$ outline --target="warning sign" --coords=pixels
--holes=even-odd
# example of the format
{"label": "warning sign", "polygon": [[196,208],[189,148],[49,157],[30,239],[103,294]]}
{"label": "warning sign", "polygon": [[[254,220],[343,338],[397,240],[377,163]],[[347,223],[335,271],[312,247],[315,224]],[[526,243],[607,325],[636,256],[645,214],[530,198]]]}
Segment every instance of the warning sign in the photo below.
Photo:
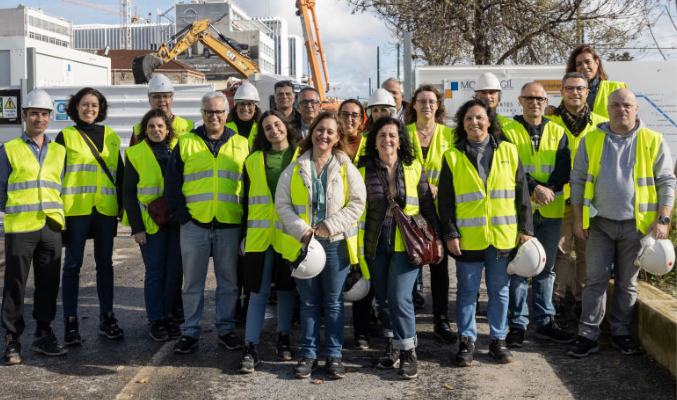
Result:
{"label": "warning sign", "polygon": [[16,107],[17,101],[17,97],[3,97],[3,113],[2,118],[18,118],[17,105]]}

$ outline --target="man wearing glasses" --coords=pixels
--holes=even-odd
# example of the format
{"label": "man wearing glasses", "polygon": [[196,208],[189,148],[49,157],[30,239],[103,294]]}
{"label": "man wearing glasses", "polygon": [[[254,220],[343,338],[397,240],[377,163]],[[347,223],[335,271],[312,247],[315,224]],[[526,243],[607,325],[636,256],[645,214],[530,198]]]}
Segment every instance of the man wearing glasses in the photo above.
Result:
{"label": "man wearing glasses", "polygon": [[[574,335],[560,328],[554,318],[555,310],[552,304],[552,291],[555,277],[553,271],[560,236],[561,224],[564,211],[564,186],[569,180],[571,161],[568,139],[563,128],[542,116],[547,104],[546,89],[541,83],[531,82],[522,87],[519,101],[523,109],[523,115],[515,116],[514,121],[505,126],[503,130],[508,140],[517,146],[519,157],[525,170],[532,201],[533,220],[536,238],[540,241],[546,251],[546,264],[544,270],[532,279],[533,322],[536,326],[536,337],[560,343],[571,343],[574,339]],[[511,276],[508,314],[509,332],[505,340],[509,347],[522,347],[529,318],[527,302],[528,286],[527,278],[515,274]]]}
{"label": "man wearing glasses", "polygon": [[[573,309],[576,319],[580,317],[582,303],[582,293],[586,272],[585,262],[586,248],[585,241],[575,238],[573,231],[573,214],[571,205],[569,184],[564,187],[565,206],[558,251],[554,266],[555,278],[553,293],[553,305],[556,311],[555,318],[560,326],[566,328],[568,324],[564,305],[567,289],[567,283],[571,276],[573,284],[571,290],[576,302]],[[554,114],[550,117],[551,121],[564,128],[571,152],[572,168],[577,148],[588,132],[595,130],[598,124],[609,120],[592,112],[585,101],[589,93],[587,78],[579,72],[570,72],[563,77],[561,90],[562,100],[561,104],[554,110]],[[573,243],[575,247],[576,260],[569,261]]]}
{"label": "man wearing glasses", "polygon": [[315,88],[309,87],[304,87],[299,93],[298,111],[301,113],[301,126],[299,131],[303,139],[307,136],[309,127],[316,116],[321,112],[320,105],[320,97],[319,93]]}
{"label": "man wearing glasses", "polygon": [[[194,125],[193,121],[187,120],[177,116],[172,113],[173,98],[174,90],[171,80],[166,76],[162,74],[157,74],[150,80],[148,90],[148,96],[149,104],[151,109],[159,109],[165,112],[172,123],[172,127],[175,133],[179,136],[189,132],[193,129]],[[137,143],[136,137],[140,130],[140,122],[133,126],[133,134],[130,139],[129,148]]]}
{"label": "man wearing glasses", "polygon": [[[596,130],[589,132],[579,145],[571,178],[571,196],[574,218],[574,233],[593,250],[586,255],[586,284],[583,290],[583,301],[576,342],[569,348],[568,355],[575,358],[582,358],[598,351],[599,326],[604,317],[606,308],[606,295],[612,263],[615,283],[609,316],[613,345],[627,355],[640,353],[639,346],[631,337],[632,312],[636,301],[638,268],[633,264],[641,247],[640,240],[649,233],[656,239],[667,239],[677,182],[672,170],[672,161],[668,145],[662,134],[648,129],[637,116],[638,108],[636,96],[629,89],[618,89],[610,94],[607,108],[610,121],[599,124]],[[597,212],[595,217],[591,213],[593,205]]]}
{"label": "man wearing glasses", "polygon": [[214,270],[217,282],[216,295],[216,327],[219,337],[219,343],[230,350],[242,348],[242,341],[234,334],[235,325],[234,314],[239,292],[237,274],[239,236],[243,213],[242,203],[244,192],[242,173],[245,160],[249,153],[248,140],[233,130],[225,127],[228,105],[225,95],[219,91],[205,94],[201,102],[203,125],[180,137],[178,145],[173,150],[166,172],[166,197],[170,209],[181,225],[180,241],[184,276],[183,297],[185,316],[185,322],[182,326],[182,336],[173,349],[176,354],[186,354],[197,348],[201,329],[199,325],[203,309],[205,284],[210,255],[213,255]]}

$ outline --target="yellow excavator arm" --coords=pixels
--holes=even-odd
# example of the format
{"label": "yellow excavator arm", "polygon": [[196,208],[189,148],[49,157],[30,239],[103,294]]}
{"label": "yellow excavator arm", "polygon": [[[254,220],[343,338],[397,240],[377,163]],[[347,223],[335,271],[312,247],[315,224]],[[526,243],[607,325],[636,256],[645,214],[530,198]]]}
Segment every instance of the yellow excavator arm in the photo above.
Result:
{"label": "yellow excavator arm", "polygon": [[[132,70],[137,84],[147,83],[150,79],[154,70],[175,58],[190,47],[196,42],[199,41],[232,67],[245,78],[254,73],[261,72],[259,67],[252,59],[247,56],[242,54],[228,43],[228,39],[226,38],[211,25],[209,20],[199,20],[188,26],[174,36],[178,38],[175,45],[170,49],[165,42],[156,53],[138,57],[134,59]],[[207,30],[210,27],[215,30],[220,38],[215,37],[212,33]]]}

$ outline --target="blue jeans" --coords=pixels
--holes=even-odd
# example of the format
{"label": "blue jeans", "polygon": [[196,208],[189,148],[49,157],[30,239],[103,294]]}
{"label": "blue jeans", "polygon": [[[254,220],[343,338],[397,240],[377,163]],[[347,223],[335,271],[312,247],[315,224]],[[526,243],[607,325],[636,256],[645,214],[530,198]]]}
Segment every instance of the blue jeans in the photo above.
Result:
{"label": "blue jeans", "polygon": [[[546,253],[546,264],[544,270],[538,275],[531,278],[532,282],[533,320],[537,327],[546,325],[555,314],[555,310],[552,304],[552,298],[555,276],[553,270],[559,243],[562,218],[545,218],[537,210],[533,216],[533,220],[535,231],[535,236],[542,244]],[[527,303],[528,289],[527,278],[514,274],[511,278],[510,286],[509,323],[510,328],[514,328],[526,330],[529,320],[529,311]]]}
{"label": "blue jeans", "polygon": [[[264,323],[266,308],[270,293],[275,261],[275,252],[272,246],[266,249],[263,273],[259,293],[251,292],[248,306],[245,333],[245,343],[259,344],[260,334]],[[294,302],[295,295],[294,291],[287,291],[277,290],[278,301],[277,304],[277,332],[281,332],[290,333],[291,321],[293,316]]]}
{"label": "blue jeans", "polygon": [[326,240],[319,240],[326,252],[326,265],[319,275],[311,279],[295,279],[300,296],[301,305],[300,307],[302,358],[317,359],[317,354],[320,342],[321,316],[321,308],[324,312],[325,338],[325,356],[335,358],[343,357],[341,352],[344,339],[344,329],[345,319],[343,297],[343,289],[350,267],[348,248],[345,240],[330,242]]}
{"label": "blue jeans", "polygon": [[97,228],[92,229],[94,244],[94,255],[96,272],[97,290],[100,313],[113,312],[114,280],[113,263],[112,259],[114,240],[117,230],[117,216],[106,216],[93,209],[91,215],[75,216],[66,217],[66,241],[62,281],[62,300],[64,312],[64,317],[77,317],[80,269],[82,267],[86,242],[91,225]]}
{"label": "blue jeans", "polygon": [[213,253],[214,271],[217,283],[215,296],[216,306],[216,320],[215,324],[219,337],[235,330],[234,312],[239,293],[237,277],[237,269],[240,228],[218,229],[204,229],[191,222],[181,226],[180,239],[184,276],[183,299],[185,322],[181,327],[183,335],[198,339],[202,331],[199,324],[204,308],[204,291],[208,268],[210,253]]}
{"label": "blue jeans", "polygon": [[169,316],[178,290],[180,290],[183,278],[180,242],[180,227],[178,223],[173,221],[154,234],[147,234],[147,240],[145,245],[139,245],[145,266],[144,295],[148,321],[156,321]]}
{"label": "blue jeans", "polygon": [[496,249],[492,245],[485,250],[485,262],[466,262],[456,261],[457,289],[457,323],[459,335],[468,337],[475,341],[477,340],[477,335],[475,315],[477,297],[482,277],[482,270],[486,266],[485,278],[489,299],[487,311],[491,339],[505,339],[506,335],[508,303],[510,278],[506,271],[510,259],[506,257],[496,260]]}
{"label": "blue jeans", "polygon": [[402,350],[409,350],[417,347],[417,341],[412,289],[420,270],[409,263],[406,252],[394,252],[394,242],[391,242],[391,231],[396,227],[392,218],[386,218],[380,234],[375,257],[368,263],[374,292],[379,302],[379,314],[384,330],[384,337],[394,337],[393,347]]}

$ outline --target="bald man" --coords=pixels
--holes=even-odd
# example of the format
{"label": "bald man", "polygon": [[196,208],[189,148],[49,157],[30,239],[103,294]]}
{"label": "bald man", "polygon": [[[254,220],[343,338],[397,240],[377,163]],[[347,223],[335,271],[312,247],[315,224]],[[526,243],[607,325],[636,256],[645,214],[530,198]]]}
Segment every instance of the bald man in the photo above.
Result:
{"label": "bald man", "polygon": [[625,354],[639,354],[639,347],[631,335],[631,315],[636,301],[638,268],[633,265],[641,246],[640,239],[650,233],[657,239],[667,238],[677,181],[673,172],[669,147],[662,134],[648,129],[637,116],[639,107],[634,93],[627,89],[619,89],[610,94],[607,109],[610,120],[597,125],[597,129],[587,134],[578,148],[571,177],[571,199],[574,216],[574,232],[593,251],[586,253],[586,284],[583,290],[582,307],[577,339],[567,353],[571,357],[582,358],[598,351],[599,327],[605,314],[607,290],[612,263],[615,280],[610,315],[613,346]]}

